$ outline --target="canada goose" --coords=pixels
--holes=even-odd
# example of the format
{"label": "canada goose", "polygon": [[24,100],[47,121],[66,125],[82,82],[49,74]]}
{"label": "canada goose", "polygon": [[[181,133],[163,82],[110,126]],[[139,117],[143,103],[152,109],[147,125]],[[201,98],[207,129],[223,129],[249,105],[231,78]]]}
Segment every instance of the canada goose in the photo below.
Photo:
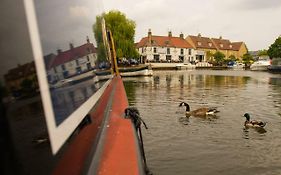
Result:
{"label": "canada goose", "polygon": [[215,115],[215,113],[219,112],[216,107],[208,108],[204,107],[206,108],[201,108],[194,110],[190,111],[190,107],[187,103],[183,102],[181,102],[179,106],[179,107],[184,106],[186,107],[186,116],[204,117],[208,115]]}
{"label": "canada goose", "polygon": [[266,124],[267,123],[262,121],[256,120],[251,120],[250,122],[250,116],[247,112],[246,114],[245,112],[244,117],[246,117],[246,120],[244,124],[245,127],[264,127]]}

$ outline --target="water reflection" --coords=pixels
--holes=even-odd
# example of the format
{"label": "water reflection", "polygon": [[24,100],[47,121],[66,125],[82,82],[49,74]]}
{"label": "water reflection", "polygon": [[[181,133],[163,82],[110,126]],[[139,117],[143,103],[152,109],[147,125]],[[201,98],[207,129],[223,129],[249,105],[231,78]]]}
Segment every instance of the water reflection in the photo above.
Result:
{"label": "water reflection", "polygon": [[[280,76],[270,74],[266,72],[236,71],[196,71],[154,71],[154,77],[145,82],[143,78],[135,78],[124,82],[126,88],[128,85],[132,89],[128,95],[129,103],[137,107],[140,111],[144,120],[151,126],[149,133],[144,131],[145,146],[148,160],[151,170],[156,174],[166,175],[175,174],[182,175],[187,174],[247,174],[251,175],[260,174],[280,174],[281,170],[280,166],[281,162],[280,154],[281,150],[281,119],[279,114],[281,113],[281,87],[279,83],[281,80]],[[186,118],[184,109],[177,106],[182,101],[188,102],[195,109],[207,106],[217,106],[220,111],[215,118],[196,118],[194,117]],[[271,123],[264,128],[244,128],[244,120],[240,117],[246,112],[254,113],[256,117]],[[257,171],[257,169],[262,169],[262,171]]]}
{"label": "water reflection", "polygon": [[87,81],[69,86],[64,87],[57,89],[53,89],[51,93],[52,100],[53,102],[53,106],[55,106],[54,110],[56,121],[57,126],[74,111],[82,104],[88,100],[91,96],[93,94],[105,83],[103,82],[94,83],[93,80],[89,80]]}

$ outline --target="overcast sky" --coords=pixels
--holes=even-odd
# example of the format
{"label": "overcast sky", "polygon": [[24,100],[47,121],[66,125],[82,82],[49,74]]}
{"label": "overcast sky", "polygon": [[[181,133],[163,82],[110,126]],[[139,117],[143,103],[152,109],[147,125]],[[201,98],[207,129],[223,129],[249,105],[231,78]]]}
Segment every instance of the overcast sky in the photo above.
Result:
{"label": "overcast sky", "polygon": [[249,49],[252,50],[267,49],[281,33],[281,24],[280,20],[281,16],[281,0],[197,0],[140,0],[104,0],[103,3],[105,11],[113,10],[118,10],[126,14],[126,16],[136,22],[136,34],[135,41],[137,42],[143,37],[147,36],[148,29],[151,28],[153,35],[167,35],[168,31],[171,30],[174,36],[178,36],[182,32],[185,36],[190,35],[197,35],[199,32],[203,36],[219,38],[219,35],[232,41],[244,41]]}

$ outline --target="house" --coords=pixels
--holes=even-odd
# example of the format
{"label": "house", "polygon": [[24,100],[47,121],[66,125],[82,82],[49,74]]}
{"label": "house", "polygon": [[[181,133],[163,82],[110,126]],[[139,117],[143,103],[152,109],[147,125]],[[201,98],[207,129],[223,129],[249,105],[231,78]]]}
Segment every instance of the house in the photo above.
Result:
{"label": "house", "polygon": [[212,54],[213,54],[218,51],[222,52],[225,56],[226,59],[229,59],[230,56],[234,56],[236,58],[240,60],[242,60],[242,56],[246,53],[247,53],[247,48],[244,42],[231,42],[231,41],[227,39],[223,39],[222,37],[216,38],[203,37],[199,34],[196,36],[189,35],[186,39],[195,49],[196,60],[200,61],[212,61]]}
{"label": "house", "polygon": [[[75,48],[71,42],[69,50],[63,51],[62,52],[59,48],[57,51],[57,55],[50,60],[51,59],[45,59],[45,63],[47,68],[48,78],[49,83],[54,83],[60,80],[61,80],[75,76],[90,71],[94,69],[97,58],[96,48],[94,46],[92,42],[91,44],[88,38],[87,39],[87,43],[84,44]],[[49,57],[44,57],[47,58],[51,58]]]}
{"label": "house", "polygon": [[141,39],[136,45],[136,47],[141,56],[141,62],[145,63],[150,62],[190,62],[195,61],[194,48],[184,39],[184,35],[182,34],[181,33],[179,37],[173,37],[171,32],[168,33],[168,36],[158,36],[152,35],[152,33],[150,29],[149,28],[148,35],[148,36]]}
{"label": "house", "polygon": [[34,61],[28,63],[26,63],[22,65],[18,64],[18,66],[9,70],[4,76],[5,83],[7,88],[9,91],[10,92],[15,93],[22,90],[23,86],[23,82],[27,80],[31,82],[30,87],[31,88],[38,88],[37,78],[36,74],[36,70]]}

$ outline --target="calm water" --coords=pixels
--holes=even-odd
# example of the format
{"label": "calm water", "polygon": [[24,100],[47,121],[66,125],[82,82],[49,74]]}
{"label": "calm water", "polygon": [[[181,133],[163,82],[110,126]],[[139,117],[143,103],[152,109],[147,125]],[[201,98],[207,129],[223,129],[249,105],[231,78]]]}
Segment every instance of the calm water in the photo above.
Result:
{"label": "calm water", "polygon": [[[132,78],[124,79],[124,81],[130,105],[138,108],[149,129],[143,131],[145,148],[148,162],[150,168],[153,173],[158,175],[184,175],[188,174],[205,175],[223,174],[232,175],[244,174],[251,175],[281,175],[281,75],[264,72],[238,71],[223,71],[195,70],[193,71],[162,71],[154,72],[154,77]],[[185,101],[191,106],[191,110],[201,107],[208,106],[217,106],[220,111],[216,117],[205,119],[191,118],[188,120],[185,116],[184,108],[177,107],[181,101]],[[252,118],[264,120],[267,124],[264,130],[257,130],[253,129],[245,130],[243,126],[245,119],[241,116],[246,112],[250,113]]]}

